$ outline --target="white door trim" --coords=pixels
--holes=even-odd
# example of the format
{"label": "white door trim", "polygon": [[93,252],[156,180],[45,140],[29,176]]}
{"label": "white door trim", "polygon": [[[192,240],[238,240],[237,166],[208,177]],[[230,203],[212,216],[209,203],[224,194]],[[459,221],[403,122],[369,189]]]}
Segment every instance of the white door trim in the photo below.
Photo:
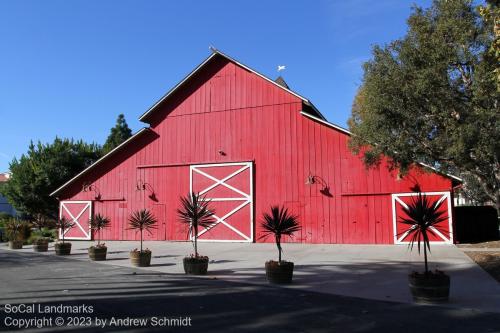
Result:
{"label": "white door trim", "polygon": [[[202,230],[198,233],[198,237],[202,235],[218,224],[222,224],[243,238],[242,240],[234,240],[200,239],[197,240],[201,242],[253,242],[254,235],[253,226],[253,162],[232,162],[230,163],[202,164],[190,165],[190,192],[193,192],[193,174],[195,172],[215,182],[198,193],[202,194],[202,195],[219,185],[223,186],[241,195],[227,198],[213,198],[207,197],[206,200],[217,201],[240,201],[241,203],[231,211],[221,217],[214,214],[213,216],[216,221],[210,226]],[[248,206],[249,206],[250,212],[250,235],[247,235],[225,221],[229,217],[241,209]],[[248,194],[226,183],[226,181],[246,170],[249,170],[249,181],[250,189]],[[204,168],[218,167],[221,166],[242,166],[240,168],[229,175],[221,179],[219,179],[200,170]],[[192,234],[189,239],[193,239]]]}
{"label": "white door trim", "polygon": [[[447,199],[448,211],[449,234],[450,232],[449,238],[448,238],[435,228],[431,227],[432,231],[436,233],[443,241],[432,241],[429,243],[440,244],[453,244],[453,236],[452,213],[452,209],[451,196],[450,192],[421,192],[421,194],[437,196],[438,195],[442,195],[436,203],[440,203]],[[403,234],[398,238],[397,227],[396,202],[406,207],[409,207],[399,198],[402,197],[418,196],[419,193],[412,192],[414,193],[396,193],[391,195],[392,201],[393,230],[394,234],[394,244],[408,244],[408,241],[402,241],[408,235],[409,231],[408,231]]]}
{"label": "white door trim", "polygon": [[[82,232],[86,236],[82,237],[65,237],[65,239],[84,240],[91,240],[90,220],[92,216],[92,201],[73,201],[67,200],[69,201],[61,201],[59,211],[59,218],[62,218],[63,214],[63,208],[70,217],[72,221]],[[89,228],[87,231],[82,227],[78,221],[82,214],[88,209],[89,211]],[[67,204],[85,204],[85,205],[76,217],[73,215],[67,207]],[[59,236],[61,239],[62,235],[61,230],[59,229]],[[65,235],[71,229],[67,229],[64,233]]]}

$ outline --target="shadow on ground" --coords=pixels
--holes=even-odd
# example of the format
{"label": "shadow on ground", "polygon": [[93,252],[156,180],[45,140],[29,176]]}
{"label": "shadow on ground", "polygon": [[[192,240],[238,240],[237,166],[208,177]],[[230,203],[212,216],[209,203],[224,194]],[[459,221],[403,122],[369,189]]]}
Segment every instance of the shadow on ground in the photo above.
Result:
{"label": "shadow on ground", "polygon": [[[196,278],[178,274],[170,274],[91,263],[56,257],[0,250],[0,304],[35,303],[44,305],[92,305],[93,312],[90,316],[105,319],[116,318],[191,317],[192,326],[183,328],[191,332],[213,332],[217,331],[260,332],[422,332],[446,331],[463,332],[490,332],[500,330],[500,315],[470,310],[431,306],[421,306],[391,302],[369,300],[273,286],[224,281],[213,277]],[[369,274],[370,268],[352,267],[354,273],[341,272],[331,278],[349,283],[359,274]],[[166,331],[166,327],[107,327],[105,331],[149,331],[153,330]],[[63,327],[58,329],[86,332],[96,332],[96,327]],[[331,269],[326,266],[302,267],[312,275],[317,270]],[[264,279],[263,274],[248,271],[248,275],[256,279]],[[51,332],[59,328],[36,329],[36,332]],[[30,318],[34,315],[16,314],[14,318]],[[321,290],[321,280],[309,289]],[[6,332],[9,328],[0,323],[0,329]],[[303,282],[299,275],[296,280],[297,285]]]}

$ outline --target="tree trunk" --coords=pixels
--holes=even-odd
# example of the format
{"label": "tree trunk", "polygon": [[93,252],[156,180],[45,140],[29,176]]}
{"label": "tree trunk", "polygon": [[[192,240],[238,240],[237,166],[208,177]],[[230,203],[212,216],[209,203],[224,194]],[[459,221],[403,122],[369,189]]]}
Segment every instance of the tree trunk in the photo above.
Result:
{"label": "tree trunk", "polygon": [[281,263],[282,254],[282,250],[280,242],[281,241],[280,236],[276,236],[275,238],[277,247],[278,249],[279,254],[279,258],[278,262]]}
{"label": "tree trunk", "polygon": [[496,198],[496,203],[497,217],[500,217],[500,193],[497,193]]}
{"label": "tree trunk", "polygon": [[427,252],[427,248],[425,242],[424,243],[424,255],[425,269],[425,273],[427,276],[428,272],[428,265]]}
{"label": "tree trunk", "polygon": [[500,216],[500,182],[499,184],[500,175],[497,171],[495,174],[495,178],[496,182],[493,180],[488,181],[488,179],[479,174],[472,172],[467,173],[476,178],[482,188],[484,192],[495,205],[497,212],[498,216]]}
{"label": "tree trunk", "polygon": [[198,256],[197,245],[198,229],[197,224],[195,224],[194,227],[194,243],[195,257],[197,258]]}
{"label": "tree trunk", "polygon": [[143,231],[141,228],[140,233],[140,251],[142,254],[143,248]]}

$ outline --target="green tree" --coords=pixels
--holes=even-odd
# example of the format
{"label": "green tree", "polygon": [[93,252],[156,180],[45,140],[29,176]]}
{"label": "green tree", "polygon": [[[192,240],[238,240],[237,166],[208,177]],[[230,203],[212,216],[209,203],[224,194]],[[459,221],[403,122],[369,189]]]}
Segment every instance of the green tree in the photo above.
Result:
{"label": "green tree", "polygon": [[384,155],[388,157],[390,166],[405,171],[416,161],[425,162],[443,172],[458,172],[463,176],[473,178],[491,201],[495,202],[500,211],[500,173],[499,168],[500,144],[499,95],[496,84],[495,70],[497,62],[490,51],[494,39],[493,32],[469,0],[435,0],[427,10],[416,6],[409,17],[407,35],[384,46],[375,46],[372,52],[372,59],[365,63],[363,80],[353,104],[349,126],[353,134],[349,144],[355,153],[361,153],[367,166],[376,165]]}
{"label": "green tree", "polygon": [[490,46],[489,51],[492,57],[496,58],[496,67],[494,68],[494,72],[496,76],[497,84],[497,88],[500,92],[500,0],[487,0],[485,5],[478,7],[480,13],[488,27],[490,29],[493,31],[493,41]]}
{"label": "green tree", "polygon": [[462,191],[464,195],[467,199],[471,201],[471,204],[476,205],[483,205],[489,201],[490,199],[485,193],[481,185],[476,178],[466,175],[464,175],[463,178],[464,181],[467,186],[462,187]]}
{"label": "green tree", "polygon": [[15,209],[24,214],[32,220],[55,219],[58,211],[58,200],[48,195],[78,173],[98,159],[101,155],[101,148],[95,144],[87,144],[82,141],[75,141],[71,139],[64,139],[56,138],[52,144],[31,143],[27,153],[22,155],[19,159],[14,159],[10,164],[11,177],[0,189],[1,193],[5,196]]}
{"label": "green tree", "polygon": [[105,154],[113,149],[132,136],[132,132],[127,123],[123,114],[120,114],[117,119],[116,124],[110,131],[111,131],[103,147],[103,153]]}

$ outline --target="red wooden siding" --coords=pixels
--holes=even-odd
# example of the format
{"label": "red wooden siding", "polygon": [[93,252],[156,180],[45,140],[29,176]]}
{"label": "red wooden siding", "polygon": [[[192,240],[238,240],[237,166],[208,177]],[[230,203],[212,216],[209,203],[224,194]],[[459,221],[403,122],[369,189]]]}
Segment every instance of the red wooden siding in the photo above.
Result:
{"label": "red wooden siding", "polygon": [[[410,193],[417,182],[422,191],[450,191],[452,186],[450,179],[415,168],[404,180],[398,180],[395,173],[388,172],[384,162],[379,168],[366,170],[358,156],[352,155],[347,146],[348,135],[299,114],[305,107],[302,100],[221,56],[215,58],[208,63],[176,92],[159,105],[157,110],[148,117],[155,135],[148,135],[136,141],[72,184],[59,195],[61,200],[93,200],[94,213],[103,213],[111,218],[113,227],[103,232],[104,239],[138,239],[138,235],[126,228],[127,218],[134,209],[150,208],[159,220],[158,230],[146,238],[156,240],[187,240],[187,230],[178,222],[176,211],[179,204],[179,196],[188,194],[190,186],[190,165],[253,161],[254,186],[253,190],[255,241],[263,241],[260,223],[262,212],[275,204],[284,204],[301,217],[302,229],[292,241],[312,243],[393,243],[393,230],[391,193]],[[306,185],[308,174],[322,178],[329,187],[331,196],[321,194],[321,184]],[[95,201],[95,192],[82,192],[82,183],[94,184],[101,197],[101,201]],[[136,190],[138,184],[146,183],[146,190]]]}

